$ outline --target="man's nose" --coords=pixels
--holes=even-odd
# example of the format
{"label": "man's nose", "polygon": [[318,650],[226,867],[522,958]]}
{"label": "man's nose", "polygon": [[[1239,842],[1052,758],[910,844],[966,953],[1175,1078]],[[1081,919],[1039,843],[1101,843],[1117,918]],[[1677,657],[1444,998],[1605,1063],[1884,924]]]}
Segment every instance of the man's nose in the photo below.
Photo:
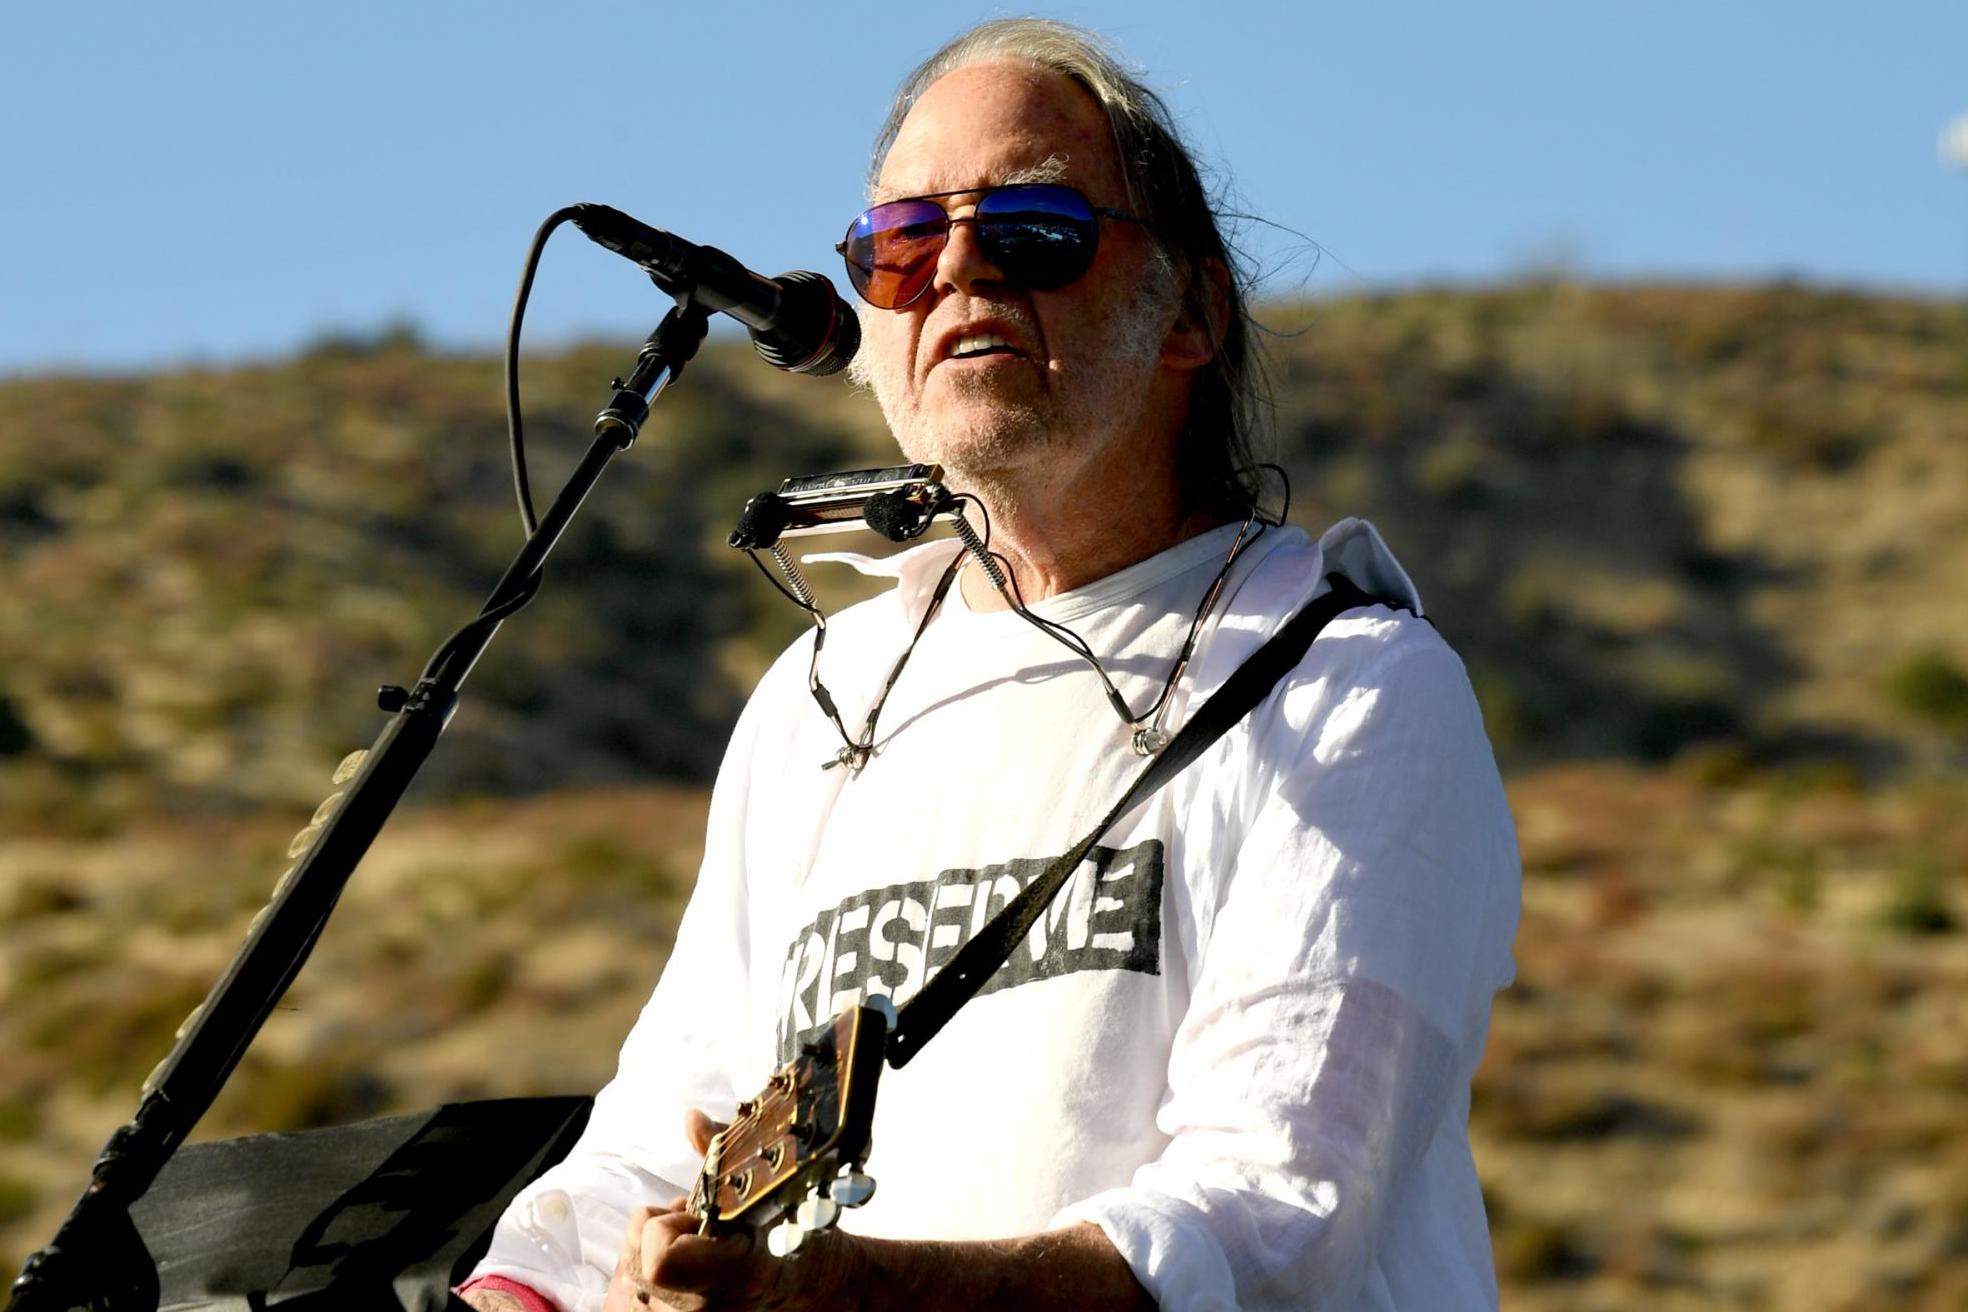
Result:
{"label": "man's nose", "polygon": [[951,218],[945,246],[939,256],[935,278],[937,292],[958,291],[968,294],[981,285],[1001,284],[1005,281],[1004,274],[990,261],[978,237],[977,219],[973,216]]}

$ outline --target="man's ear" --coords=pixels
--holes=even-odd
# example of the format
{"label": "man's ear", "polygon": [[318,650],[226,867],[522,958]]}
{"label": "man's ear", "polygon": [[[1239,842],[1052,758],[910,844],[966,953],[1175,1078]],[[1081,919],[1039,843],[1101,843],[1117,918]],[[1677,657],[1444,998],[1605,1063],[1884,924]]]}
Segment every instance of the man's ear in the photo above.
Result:
{"label": "man's ear", "polygon": [[1227,322],[1230,302],[1230,272],[1222,260],[1205,259],[1189,274],[1182,291],[1181,308],[1163,344],[1161,362],[1166,366],[1183,371],[1194,371],[1214,359]]}

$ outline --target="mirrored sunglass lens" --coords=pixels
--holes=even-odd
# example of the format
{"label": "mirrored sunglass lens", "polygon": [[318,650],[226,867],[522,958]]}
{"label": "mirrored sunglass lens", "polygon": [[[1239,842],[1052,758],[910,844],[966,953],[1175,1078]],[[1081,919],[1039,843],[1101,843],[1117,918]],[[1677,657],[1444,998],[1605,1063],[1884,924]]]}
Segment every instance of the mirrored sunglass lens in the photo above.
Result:
{"label": "mirrored sunglass lens", "polygon": [[844,256],[850,281],[863,297],[878,308],[895,308],[915,298],[926,284],[947,236],[948,221],[942,208],[927,201],[899,201],[877,206],[857,217],[847,233]]}
{"label": "mirrored sunglass lens", "polygon": [[977,208],[978,232],[988,258],[1012,280],[1037,290],[1054,290],[1073,282],[1090,268],[1097,240],[1096,220],[1086,199],[1070,188],[1046,185],[1007,187],[984,196]]}

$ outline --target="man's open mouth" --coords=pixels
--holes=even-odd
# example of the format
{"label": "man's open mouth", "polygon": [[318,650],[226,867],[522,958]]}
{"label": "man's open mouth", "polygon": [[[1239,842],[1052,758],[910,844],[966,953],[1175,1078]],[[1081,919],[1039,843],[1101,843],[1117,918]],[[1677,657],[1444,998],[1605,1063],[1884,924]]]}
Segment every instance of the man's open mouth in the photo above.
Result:
{"label": "man's open mouth", "polygon": [[952,359],[970,359],[993,355],[1023,356],[1023,352],[1017,350],[1003,337],[993,333],[981,333],[962,337],[955,344],[948,357]]}

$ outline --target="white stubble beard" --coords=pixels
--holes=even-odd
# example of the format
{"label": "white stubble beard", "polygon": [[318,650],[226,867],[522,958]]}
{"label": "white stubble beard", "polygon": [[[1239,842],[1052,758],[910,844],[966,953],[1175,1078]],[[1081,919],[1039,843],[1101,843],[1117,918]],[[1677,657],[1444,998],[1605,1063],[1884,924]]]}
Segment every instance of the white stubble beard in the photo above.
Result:
{"label": "white stubble beard", "polygon": [[[911,390],[912,361],[904,351],[878,350],[891,324],[870,322],[891,312],[860,305],[866,348],[848,366],[849,381],[872,390],[898,446],[911,461],[942,464],[953,483],[976,490],[1004,483],[1013,469],[1046,452],[1082,448],[1136,427],[1148,402],[1151,381],[1173,316],[1173,270],[1158,252],[1128,298],[1098,322],[1093,341],[1081,343],[1066,371],[1053,376],[1052,387],[1023,402],[1006,398],[985,377],[957,372],[939,380],[962,401],[938,432],[922,409],[920,394]],[[979,301],[977,309],[1016,324],[1029,323],[1029,314],[1020,304]]]}

